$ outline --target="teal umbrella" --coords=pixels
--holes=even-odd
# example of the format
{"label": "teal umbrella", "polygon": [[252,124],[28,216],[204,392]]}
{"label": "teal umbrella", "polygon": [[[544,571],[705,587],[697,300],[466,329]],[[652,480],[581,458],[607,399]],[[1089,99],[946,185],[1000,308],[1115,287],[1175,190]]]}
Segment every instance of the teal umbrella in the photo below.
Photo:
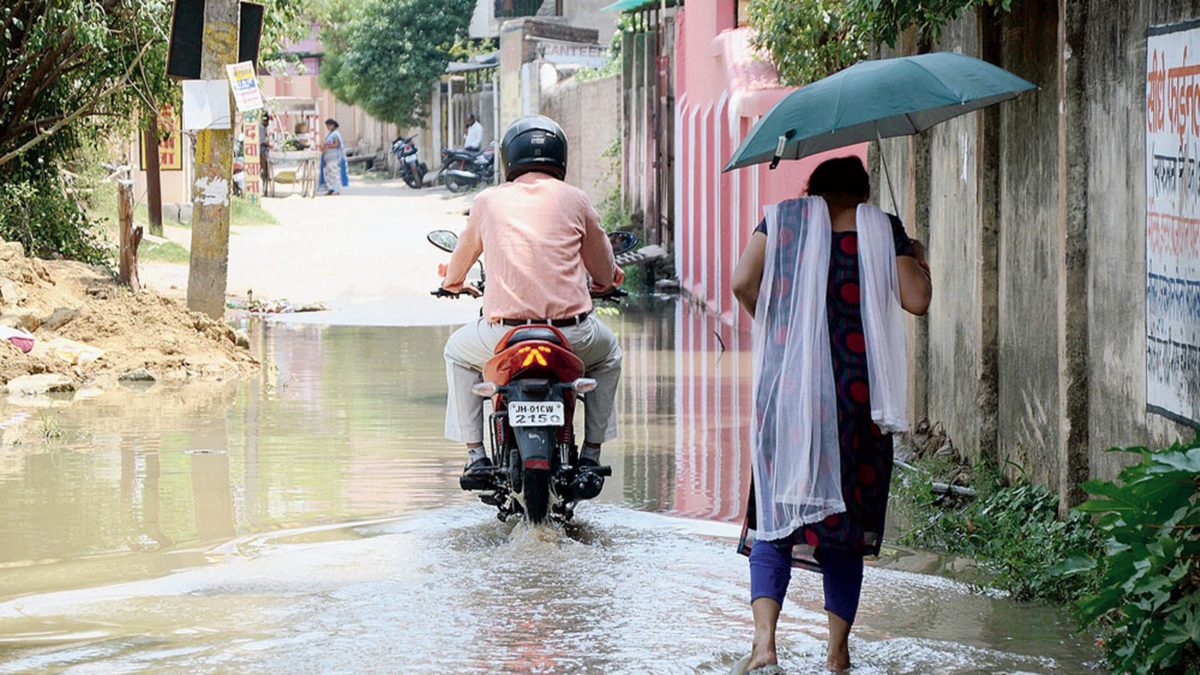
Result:
{"label": "teal umbrella", "polygon": [[861,62],[822,80],[803,86],[780,101],[754,127],[726,165],[724,172],[769,161],[773,169],[781,159],[797,159],[827,150],[884,138],[917,134],[948,119],[1013,98],[1024,91],[1036,88],[1033,84],[998,67],[975,58],[949,51],[922,55]]}

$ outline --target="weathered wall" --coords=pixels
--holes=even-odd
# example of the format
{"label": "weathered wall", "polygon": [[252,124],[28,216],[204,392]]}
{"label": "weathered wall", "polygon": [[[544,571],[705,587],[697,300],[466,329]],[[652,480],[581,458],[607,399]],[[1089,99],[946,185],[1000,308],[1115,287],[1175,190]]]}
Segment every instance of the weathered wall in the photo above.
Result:
{"label": "weathered wall", "polygon": [[1004,17],[1000,65],[1040,87],[1001,106],[999,161],[1000,184],[999,303],[1000,326],[998,339],[999,359],[999,460],[1025,467],[1033,481],[1057,485],[1058,459],[1059,363],[1057,349],[1057,295],[1060,253],[1057,246],[1058,187],[1058,114],[1056,34],[1057,5],[1049,2],[1023,2],[1015,4],[1011,15]]}
{"label": "weathered wall", "polygon": [[[976,460],[981,459],[986,412],[981,410],[983,350],[996,346],[983,340],[982,263],[984,256],[982,229],[979,217],[978,114],[959,117],[930,131],[930,178],[928,255],[939,263],[931,268],[933,284],[939,292],[928,316],[928,381],[937,385],[928,387],[928,408],[939,412],[946,432]],[[944,30],[941,48],[979,57],[976,25],[973,16]]]}
{"label": "weathered wall", "polygon": [[1106,447],[1154,442],[1163,443],[1191,432],[1146,411],[1145,270],[1145,112],[1146,28],[1150,25],[1179,22],[1200,17],[1200,2],[1110,2],[1091,0],[1088,4],[1085,69],[1087,88],[1086,122],[1088,137],[1088,242],[1090,266],[1088,277],[1092,329],[1089,334],[1091,475],[1108,478],[1120,469],[1121,456],[1103,452]]}
{"label": "weathered wall", "polygon": [[[914,410],[943,425],[956,445],[971,458],[1011,462],[1033,480],[1055,487],[1066,500],[1079,499],[1077,484],[1088,477],[1113,477],[1128,458],[1103,452],[1112,445],[1166,444],[1194,432],[1146,411],[1144,110],[1147,26],[1200,18],[1200,1],[1111,3],[1098,0],[1024,1],[997,18],[985,9],[947,27],[937,48],[971,54],[996,63],[1040,86],[1010,102],[945,123],[918,139],[889,139],[871,159],[881,205],[904,216],[911,235],[925,227],[935,288],[925,341],[920,337],[920,322],[911,322]],[[880,160],[886,161],[899,192],[895,208],[882,180]],[[921,163],[928,147],[928,170]]]}
{"label": "weathered wall", "polygon": [[619,74],[605,78],[583,82],[575,78],[568,78],[543,90],[541,99],[542,113],[556,120],[563,128],[569,139],[569,159],[566,181],[587,191],[594,204],[599,204],[616,185],[620,175],[612,170],[612,158],[604,156],[620,135],[622,115],[621,109],[622,97],[621,79]]}

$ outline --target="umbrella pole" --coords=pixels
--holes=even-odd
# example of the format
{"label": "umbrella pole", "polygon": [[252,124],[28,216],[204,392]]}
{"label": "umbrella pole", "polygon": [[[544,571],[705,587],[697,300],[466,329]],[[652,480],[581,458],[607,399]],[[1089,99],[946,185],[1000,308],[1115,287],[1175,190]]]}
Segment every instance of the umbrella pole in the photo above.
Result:
{"label": "umbrella pole", "polygon": [[892,205],[894,209],[899,210],[899,205],[896,199],[892,183],[888,169],[886,157],[883,152],[882,143],[882,138],[877,129],[877,139],[880,157],[880,162],[883,167],[885,179],[892,201]]}

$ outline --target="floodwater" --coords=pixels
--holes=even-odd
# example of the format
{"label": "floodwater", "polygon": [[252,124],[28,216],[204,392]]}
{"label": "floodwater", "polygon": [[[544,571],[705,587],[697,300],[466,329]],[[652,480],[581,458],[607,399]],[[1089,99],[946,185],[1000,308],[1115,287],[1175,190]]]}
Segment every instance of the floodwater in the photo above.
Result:
{"label": "floodwater", "polygon": [[[505,524],[457,487],[462,451],[441,439],[444,391],[441,350],[450,328],[254,324],[251,340],[266,366],[258,378],[232,383],[111,392],[70,405],[0,406],[0,672],[255,671],[654,673],[725,672],[749,647],[746,562],[732,551],[748,485],[746,431],[737,412],[749,392],[745,340],[686,306],[669,303],[604,318],[620,334],[627,356],[620,406],[623,440],[605,449],[614,472],[599,503],[584,505],[566,530]],[[888,562],[870,566],[852,649],[861,673],[1086,672],[1099,656],[1057,610],[1021,605],[945,578],[904,571],[905,552],[892,551]],[[820,580],[797,571],[784,613],[781,658],[791,672],[818,672],[824,663]]]}

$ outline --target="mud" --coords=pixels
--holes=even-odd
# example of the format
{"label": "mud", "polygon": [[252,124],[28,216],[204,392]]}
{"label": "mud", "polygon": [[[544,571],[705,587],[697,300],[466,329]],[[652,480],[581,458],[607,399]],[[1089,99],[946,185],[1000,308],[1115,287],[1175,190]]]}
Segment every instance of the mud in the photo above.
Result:
{"label": "mud", "polygon": [[118,286],[107,270],[71,261],[51,261],[25,257],[20,243],[0,241],[0,323],[28,331],[38,339],[32,352],[27,354],[6,342],[0,345],[0,384],[31,374],[61,374],[76,388],[92,385],[109,385],[122,375],[143,368],[157,380],[182,381],[198,378],[223,379],[255,372],[259,365],[247,349],[238,346],[239,336],[231,326],[186,309],[183,304],[152,291],[137,292]]}

